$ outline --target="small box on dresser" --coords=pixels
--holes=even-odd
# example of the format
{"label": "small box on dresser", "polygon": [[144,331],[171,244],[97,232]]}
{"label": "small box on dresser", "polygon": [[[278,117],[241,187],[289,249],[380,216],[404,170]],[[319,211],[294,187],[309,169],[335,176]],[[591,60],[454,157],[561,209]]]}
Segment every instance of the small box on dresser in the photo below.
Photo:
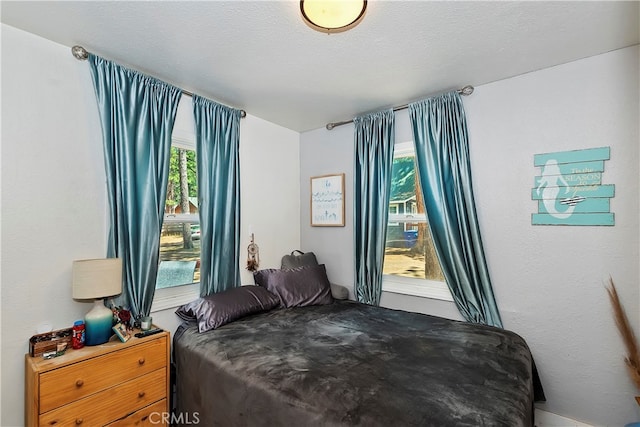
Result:
{"label": "small box on dresser", "polygon": [[107,343],[95,346],[87,346],[78,350],[68,350],[64,355],[51,359],[26,355],[25,422],[27,426],[78,425],[91,426],[162,425],[169,417],[170,345],[169,332],[164,332],[141,338],[132,338],[124,344],[114,337]]}

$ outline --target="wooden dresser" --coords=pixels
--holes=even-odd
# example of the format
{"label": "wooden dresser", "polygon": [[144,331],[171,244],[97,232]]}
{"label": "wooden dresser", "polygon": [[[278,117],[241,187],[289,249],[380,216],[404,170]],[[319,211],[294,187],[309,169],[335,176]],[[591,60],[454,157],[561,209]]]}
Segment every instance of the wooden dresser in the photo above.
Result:
{"label": "wooden dresser", "polygon": [[132,337],[124,344],[114,336],[108,343],[96,346],[87,346],[78,350],[68,349],[64,355],[49,360],[26,355],[25,420],[26,426],[96,426],[163,425],[169,418],[170,337],[168,331],[141,338]]}

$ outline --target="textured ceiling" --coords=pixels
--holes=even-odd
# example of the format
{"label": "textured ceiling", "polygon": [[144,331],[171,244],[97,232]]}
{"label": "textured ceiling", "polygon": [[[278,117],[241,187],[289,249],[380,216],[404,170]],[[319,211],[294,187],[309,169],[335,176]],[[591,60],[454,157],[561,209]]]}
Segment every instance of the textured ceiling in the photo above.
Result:
{"label": "textured ceiling", "polygon": [[79,44],[96,54],[152,75],[182,88],[231,106],[244,109],[250,114],[300,132],[321,127],[328,122],[350,119],[359,114],[409,102],[433,94],[470,84],[475,86],[640,43],[639,2],[575,2],[388,1],[370,0],[366,15],[360,25],[348,32],[328,35],[314,31],[301,22],[298,1],[211,1],[207,2],[111,1],[60,2],[52,1],[1,1],[1,21],[70,47]]}

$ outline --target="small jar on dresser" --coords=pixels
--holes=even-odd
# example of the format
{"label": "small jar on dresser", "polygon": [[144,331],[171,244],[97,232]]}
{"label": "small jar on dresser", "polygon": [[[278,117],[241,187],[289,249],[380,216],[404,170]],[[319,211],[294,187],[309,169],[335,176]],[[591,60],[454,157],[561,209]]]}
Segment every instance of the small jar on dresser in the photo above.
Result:
{"label": "small jar on dresser", "polygon": [[64,355],[50,359],[26,355],[25,422],[26,426],[128,426],[165,425],[169,420],[170,334],[164,331],[160,333],[140,338],[132,336],[127,342],[121,342],[115,336],[107,343],[75,350],[70,348]]}

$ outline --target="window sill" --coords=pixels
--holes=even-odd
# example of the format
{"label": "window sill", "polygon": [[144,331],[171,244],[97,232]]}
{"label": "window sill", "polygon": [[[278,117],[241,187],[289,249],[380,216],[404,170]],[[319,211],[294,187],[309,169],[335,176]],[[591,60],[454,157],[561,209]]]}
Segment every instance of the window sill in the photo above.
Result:
{"label": "window sill", "polygon": [[199,283],[194,283],[194,284],[171,287],[169,288],[157,289],[155,293],[151,309],[151,313],[174,308],[175,308],[199,298],[200,294]]}
{"label": "window sill", "polygon": [[384,275],[383,280],[382,291],[419,297],[453,302],[453,298],[448,287],[445,282],[417,279],[388,275]]}

